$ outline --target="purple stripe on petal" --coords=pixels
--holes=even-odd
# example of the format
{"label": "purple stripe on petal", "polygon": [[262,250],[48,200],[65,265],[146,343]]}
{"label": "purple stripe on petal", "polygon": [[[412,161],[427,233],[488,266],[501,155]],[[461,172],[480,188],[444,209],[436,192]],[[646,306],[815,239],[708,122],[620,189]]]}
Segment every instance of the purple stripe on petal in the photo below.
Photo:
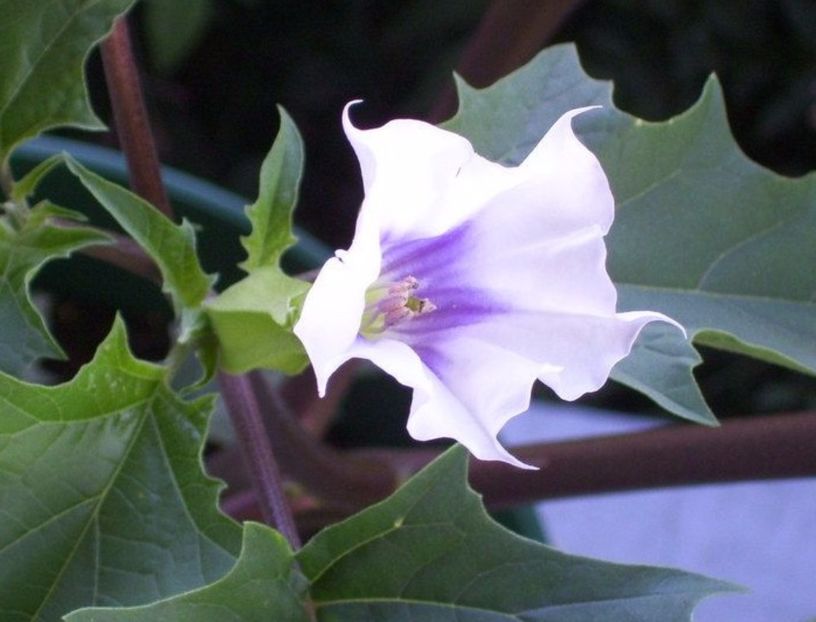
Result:
{"label": "purple stripe on petal", "polygon": [[436,273],[443,273],[452,269],[476,247],[470,233],[469,223],[465,223],[439,236],[411,240],[390,244],[383,240],[382,244],[383,252],[381,278],[397,281],[409,275],[415,276],[420,280],[433,278]]}
{"label": "purple stripe on petal", "polygon": [[501,316],[509,310],[507,306],[492,300],[482,292],[475,290],[462,289],[441,291],[437,294],[428,295],[428,299],[436,306],[435,310],[415,316],[394,326],[389,330],[399,335],[399,339],[413,345],[439,339],[439,333],[460,327],[494,321],[501,321]]}

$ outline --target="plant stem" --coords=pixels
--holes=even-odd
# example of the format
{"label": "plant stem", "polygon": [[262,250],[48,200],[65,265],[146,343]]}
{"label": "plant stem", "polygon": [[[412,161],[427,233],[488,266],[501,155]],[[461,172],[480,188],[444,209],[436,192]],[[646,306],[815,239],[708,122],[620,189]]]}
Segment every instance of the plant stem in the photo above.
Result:
{"label": "plant stem", "polygon": [[[718,429],[686,424],[670,425],[642,432],[553,443],[543,443],[511,448],[511,452],[522,461],[539,467],[539,471],[523,471],[500,462],[471,460],[470,481],[491,508],[501,508],[553,498],[631,490],[700,484],[816,476],[816,412],[751,417],[727,421]],[[414,472],[432,460],[439,451],[421,450],[367,451],[368,456],[389,462],[397,471]]]}
{"label": "plant stem", "polygon": [[126,157],[133,191],[151,203],[171,219],[173,213],[162,182],[156,148],[147,113],[138,72],[134,57],[126,19],[118,18],[111,33],[101,46],[102,59],[119,142]]}
{"label": "plant stem", "polygon": [[[118,18],[110,35],[102,44],[102,58],[119,141],[127,160],[131,183],[135,192],[150,202],[172,219],[173,211],[167,197],[160,173],[159,163],[125,19]],[[294,548],[299,548],[300,540],[284,492],[278,469],[262,419],[254,391],[247,376],[232,376],[222,373],[219,377],[227,406],[247,459],[264,519],[278,528]]]}
{"label": "plant stem", "polygon": [[247,375],[231,375],[220,371],[219,381],[225,403],[232,419],[239,442],[246,452],[245,458],[264,520],[278,529],[295,549],[301,546],[300,538],[284,492],[280,473],[264,423],[255,392]]}

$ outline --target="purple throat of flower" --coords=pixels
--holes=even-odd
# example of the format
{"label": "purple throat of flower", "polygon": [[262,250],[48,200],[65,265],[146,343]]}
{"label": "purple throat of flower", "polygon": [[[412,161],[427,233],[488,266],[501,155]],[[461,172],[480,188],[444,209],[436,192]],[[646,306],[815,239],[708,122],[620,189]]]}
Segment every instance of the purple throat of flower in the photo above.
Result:
{"label": "purple throat of flower", "polygon": [[408,321],[417,316],[431,313],[437,309],[436,305],[428,298],[421,298],[416,295],[421,283],[411,274],[397,281],[376,281],[366,292],[366,303],[361,324],[360,333],[367,338],[376,338],[386,331]]}

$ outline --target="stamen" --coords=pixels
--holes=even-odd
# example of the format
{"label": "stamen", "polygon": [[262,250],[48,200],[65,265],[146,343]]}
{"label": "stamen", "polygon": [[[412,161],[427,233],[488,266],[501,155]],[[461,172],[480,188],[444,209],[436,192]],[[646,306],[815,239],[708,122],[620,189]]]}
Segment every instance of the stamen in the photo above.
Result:
{"label": "stamen", "polygon": [[419,281],[414,277],[409,275],[397,282],[384,285],[380,284],[369,289],[368,294],[369,302],[365,310],[361,330],[365,334],[376,334],[409,320],[415,316],[433,311],[437,308],[431,301],[425,298],[419,298],[414,295],[420,285]]}

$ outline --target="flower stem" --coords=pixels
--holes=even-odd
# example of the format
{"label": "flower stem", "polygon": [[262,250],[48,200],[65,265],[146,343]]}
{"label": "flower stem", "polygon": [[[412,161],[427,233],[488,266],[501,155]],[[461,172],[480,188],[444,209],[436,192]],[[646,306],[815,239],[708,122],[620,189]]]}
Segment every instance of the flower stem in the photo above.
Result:
{"label": "flower stem", "polygon": [[246,452],[245,458],[255,490],[261,513],[265,521],[275,526],[287,539],[293,548],[300,548],[301,542],[284,492],[280,473],[262,417],[256,394],[247,375],[231,375],[220,371],[219,381],[225,403],[232,419],[239,442]]}

